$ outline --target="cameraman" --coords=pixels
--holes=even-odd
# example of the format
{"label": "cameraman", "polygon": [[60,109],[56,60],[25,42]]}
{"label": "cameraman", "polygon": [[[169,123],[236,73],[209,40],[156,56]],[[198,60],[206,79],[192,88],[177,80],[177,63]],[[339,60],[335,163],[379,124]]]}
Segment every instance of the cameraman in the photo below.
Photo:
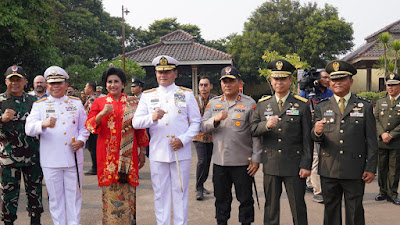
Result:
{"label": "cameraman", "polygon": [[[329,87],[330,75],[324,70],[323,69],[320,73],[321,77],[318,81],[317,79],[317,84],[315,90],[315,97],[313,98],[313,102],[314,104],[319,102],[321,100],[333,96],[333,93],[331,89],[329,89]],[[301,90],[300,95],[299,93],[300,96],[308,99],[309,97],[309,93],[305,90]]]}
{"label": "cameraman", "polygon": [[[307,186],[306,190],[312,192],[312,190],[314,195],[312,199],[313,201],[319,203],[323,203],[323,199],[321,190],[320,177],[318,174],[318,154],[320,146],[316,143],[314,143],[314,150],[312,168],[311,175],[307,179]],[[329,87],[330,75],[324,70],[320,71],[321,78],[315,81],[315,96],[312,97],[312,103],[315,104],[324,99],[333,96],[333,92]],[[309,99],[309,92],[305,90],[301,90],[300,96]],[[313,110],[312,113],[313,115]]]}

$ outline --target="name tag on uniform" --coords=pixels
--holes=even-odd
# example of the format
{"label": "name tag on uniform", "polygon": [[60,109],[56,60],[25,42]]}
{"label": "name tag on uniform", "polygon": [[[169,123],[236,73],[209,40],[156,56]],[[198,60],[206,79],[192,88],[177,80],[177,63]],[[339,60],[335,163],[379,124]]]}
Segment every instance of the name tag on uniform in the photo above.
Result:
{"label": "name tag on uniform", "polygon": [[56,111],[53,109],[47,109],[46,112],[46,118],[52,117],[56,118]]}
{"label": "name tag on uniform", "polygon": [[295,115],[295,116],[299,115],[299,110],[287,110],[286,113],[286,115]]}
{"label": "name tag on uniform", "polygon": [[325,111],[323,115],[326,116],[335,116],[335,114],[332,110],[328,110],[326,111]]}
{"label": "name tag on uniform", "polygon": [[381,106],[383,107],[387,107],[389,105],[386,103],[382,103]]}
{"label": "name tag on uniform", "polygon": [[352,112],[351,114],[350,112],[350,117],[363,117],[364,115],[364,113],[358,112]]}

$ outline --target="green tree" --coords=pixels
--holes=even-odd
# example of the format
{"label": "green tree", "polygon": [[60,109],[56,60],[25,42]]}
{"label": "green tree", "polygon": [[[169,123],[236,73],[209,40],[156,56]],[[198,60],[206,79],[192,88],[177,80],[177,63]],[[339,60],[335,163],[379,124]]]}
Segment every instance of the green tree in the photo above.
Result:
{"label": "green tree", "polygon": [[[84,65],[72,65],[66,68],[67,73],[70,75],[68,82],[76,88],[74,89],[83,90],[87,82],[93,81],[97,83],[98,85],[102,85],[101,80],[102,75],[105,70],[110,66],[119,67],[117,68],[122,68],[123,66],[121,58],[117,58],[117,59],[109,61],[105,61],[99,64],[94,67],[90,68]],[[143,79],[145,76],[145,70],[138,64],[132,60],[126,59],[126,70],[127,82],[126,87],[130,86],[131,82],[131,78],[134,76]]]}
{"label": "green tree", "polygon": [[160,41],[160,37],[161,37],[176,30],[181,29],[187,32],[193,36],[197,42],[201,43],[205,42],[201,35],[201,31],[199,27],[197,25],[185,24],[180,24],[177,20],[177,18],[165,18],[167,19],[157,20],[153,22],[153,23],[149,25],[148,30],[147,32],[146,30],[146,38],[145,42],[149,45],[150,44],[158,43]]}
{"label": "green tree", "polygon": [[[14,64],[20,65],[24,68],[28,75],[30,82],[36,74],[42,74],[45,68],[53,64],[58,64],[61,60],[58,49],[53,44],[53,37],[57,28],[55,23],[53,6],[58,3],[53,0],[39,0],[35,1],[23,0],[16,1],[10,0],[2,0],[0,3],[0,46],[0,73],[4,73],[6,68]],[[1,90],[4,90],[4,82],[1,82]]]}
{"label": "green tree", "polygon": [[297,0],[271,0],[264,3],[258,8],[253,13],[245,24],[243,34],[235,37],[228,45],[228,51],[234,58],[237,63],[239,68],[247,73],[251,76],[257,76],[259,67],[265,65],[261,57],[263,54],[264,50],[275,51],[282,55],[290,53],[297,53],[303,61],[307,61],[311,65],[317,67],[324,67],[326,61],[333,59],[339,54],[343,54],[350,50],[353,45],[352,40],[353,31],[350,23],[345,22],[343,18],[339,18],[337,9],[327,4],[322,8],[318,8],[316,3],[310,3],[302,5]]}
{"label": "green tree", "polygon": [[[76,64],[83,64],[90,67],[99,62],[116,57],[122,50],[121,36],[121,19],[117,17],[111,17],[108,13],[104,11],[101,1],[95,0],[59,0],[60,4],[57,8],[59,24],[57,36],[55,43],[64,56],[62,65],[65,67]],[[131,30],[128,24],[126,25],[128,32]]]}

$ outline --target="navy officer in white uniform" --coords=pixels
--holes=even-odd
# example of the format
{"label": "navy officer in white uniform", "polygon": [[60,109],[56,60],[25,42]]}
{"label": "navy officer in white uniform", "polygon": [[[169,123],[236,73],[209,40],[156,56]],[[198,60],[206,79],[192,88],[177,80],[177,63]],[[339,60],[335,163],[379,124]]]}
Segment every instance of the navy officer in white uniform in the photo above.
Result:
{"label": "navy officer in white uniform", "polygon": [[[156,219],[158,225],[169,225],[171,220],[171,200],[173,207],[173,224],[178,225],[187,225],[189,183],[191,152],[191,140],[196,136],[200,129],[200,125],[201,117],[197,103],[191,90],[183,87],[176,86],[174,83],[178,72],[175,67],[180,63],[175,59],[168,56],[163,55],[155,58],[152,63],[155,66],[156,76],[159,87],[145,91],[141,98],[132,123],[135,129],[140,129],[149,128],[151,138],[150,143],[150,160],[151,177],[154,194],[154,204]],[[180,171],[177,170],[177,164],[175,156],[175,150],[177,154],[179,167]]]}
{"label": "navy officer in white uniform", "polygon": [[78,177],[76,167],[74,152],[76,152],[77,160],[77,166],[79,169],[79,178],[82,178],[83,160],[83,147],[89,135],[84,125],[87,117],[83,106],[80,99],[72,96],[64,96],[68,86],[66,81],[69,77],[65,70],[57,66],[51,66],[45,71],[44,76],[47,82],[47,86],[50,96],[37,101],[33,105],[31,113],[27,118],[25,128],[27,136],[40,136],[40,161],[49,195],[49,207],[52,217],[54,225],[76,225],[80,224],[80,215],[82,196],[78,184]]}

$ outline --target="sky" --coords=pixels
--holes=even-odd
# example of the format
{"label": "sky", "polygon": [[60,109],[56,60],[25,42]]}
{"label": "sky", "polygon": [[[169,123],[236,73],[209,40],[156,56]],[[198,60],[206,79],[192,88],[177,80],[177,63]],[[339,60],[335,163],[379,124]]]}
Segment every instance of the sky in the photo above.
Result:
{"label": "sky", "polygon": [[[138,1],[132,0],[103,0],[104,9],[113,16],[122,17],[122,5],[130,11],[129,15],[125,15],[125,21],[132,26],[147,29],[150,24],[157,20],[175,17],[180,24],[190,24],[200,26],[202,37],[207,40],[214,40],[225,37],[232,33],[242,33],[244,24],[252,14],[265,0],[203,0],[199,1],[185,0],[142,0]],[[317,2],[318,6],[322,8],[326,2],[327,3],[337,8],[339,13],[339,17],[352,24],[354,32],[354,45],[353,50],[363,45],[365,42],[364,38],[386,26],[400,19],[400,0],[394,0],[300,0],[301,4],[312,2]]]}

